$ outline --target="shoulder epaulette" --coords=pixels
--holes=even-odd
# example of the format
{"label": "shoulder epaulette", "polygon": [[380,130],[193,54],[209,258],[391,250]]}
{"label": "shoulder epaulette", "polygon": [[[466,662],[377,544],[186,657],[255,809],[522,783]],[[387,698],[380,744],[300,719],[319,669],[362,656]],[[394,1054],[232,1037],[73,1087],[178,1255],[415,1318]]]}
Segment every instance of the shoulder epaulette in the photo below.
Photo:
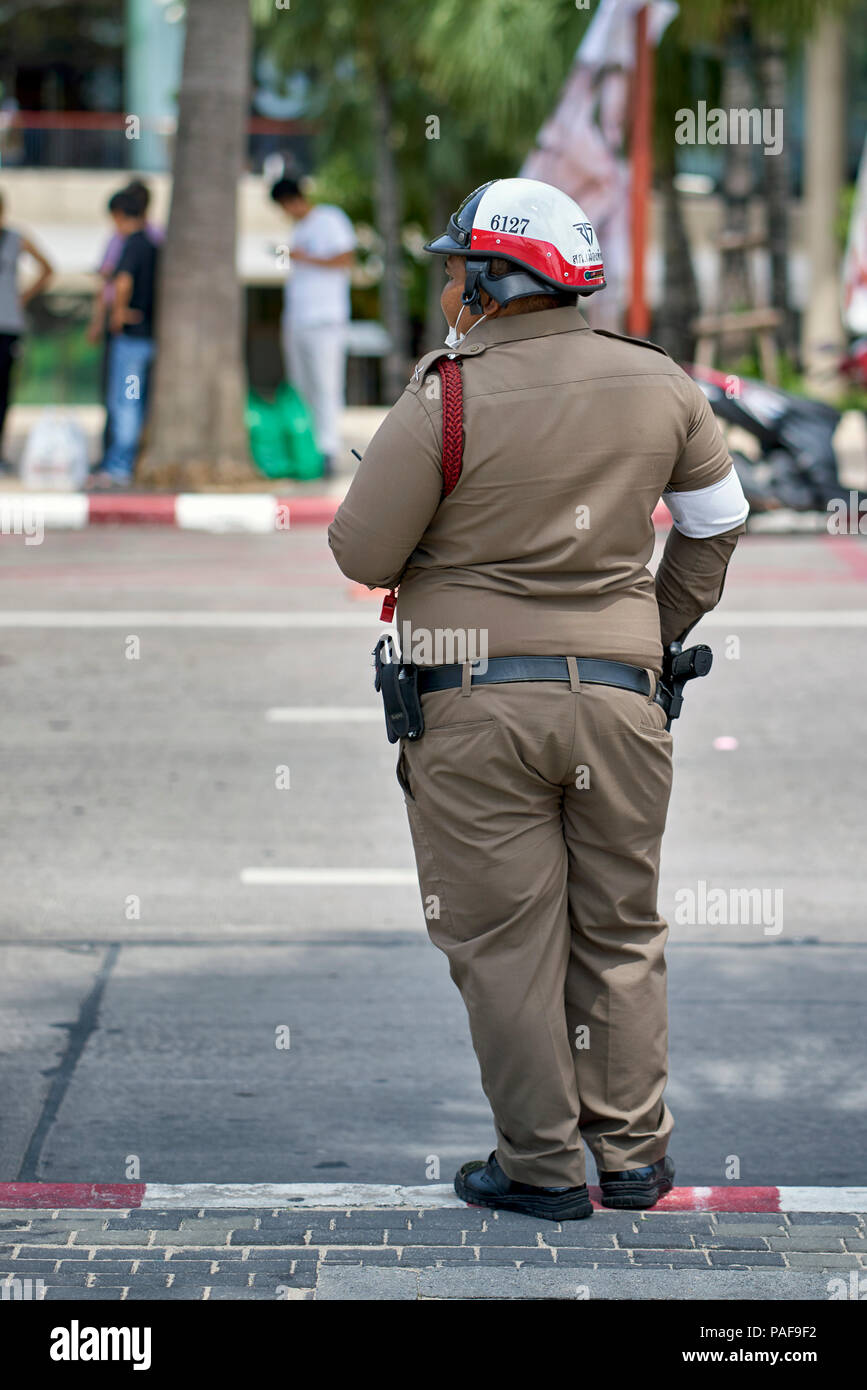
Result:
{"label": "shoulder epaulette", "polygon": [[642,339],[599,328],[592,330],[596,333],[614,339],[635,344],[639,346],[652,349],[668,357],[671,357],[663,347],[649,340]]}
{"label": "shoulder epaulette", "polygon": [[427,374],[435,365],[438,361],[444,358],[454,359],[469,356],[475,356],[483,352],[486,346],[482,341],[476,341],[464,346],[463,344],[450,348],[444,345],[430,351],[418,361],[407,384],[409,389],[417,390]]}

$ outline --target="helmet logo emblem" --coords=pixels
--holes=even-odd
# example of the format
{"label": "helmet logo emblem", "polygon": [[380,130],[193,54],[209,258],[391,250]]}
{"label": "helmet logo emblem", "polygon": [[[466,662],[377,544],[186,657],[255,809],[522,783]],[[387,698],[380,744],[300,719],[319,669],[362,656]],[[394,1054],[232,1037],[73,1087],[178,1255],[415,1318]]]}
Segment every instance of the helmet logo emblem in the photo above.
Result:
{"label": "helmet logo emblem", "polygon": [[586,221],[579,223],[573,224],[574,229],[580,233],[588,245],[592,244],[594,237],[593,229],[591,223]]}

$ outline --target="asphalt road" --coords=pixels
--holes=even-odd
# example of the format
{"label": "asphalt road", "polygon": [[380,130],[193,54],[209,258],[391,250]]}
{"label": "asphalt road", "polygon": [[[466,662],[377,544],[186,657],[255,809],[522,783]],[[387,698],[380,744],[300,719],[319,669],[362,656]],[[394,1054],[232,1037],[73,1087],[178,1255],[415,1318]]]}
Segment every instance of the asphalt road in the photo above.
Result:
{"label": "asphalt road", "polygon": [[[147,527],[100,528],[48,535],[41,546],[0,537],[0,648],[3,888],[0,919],[0,1180],[197,1182],[449,1180],[459,1162],[487,1155],[494,1141],[461,1001],[425,931],[403,805],[371,680],[380,603],[339,576],[319,527],[262,536],[214,536]],[[690,690],[677,734],[675,787],[663,857],[661,909],[670,923],[671,1078],[667,1096],[677,1123],[672,1147],[681,1184],[724,1183],[736,1159],[743,1184],[865,1184],[865,832],[867,637],[867,546],[862,538],[754,536],[740,544],[719,611],[695,632],[717,651],[713,676]],[[765,890],[763,917],[740,925],[676,918],[688,890],[700,901],[701,883],[733,900],[746,889]]]}

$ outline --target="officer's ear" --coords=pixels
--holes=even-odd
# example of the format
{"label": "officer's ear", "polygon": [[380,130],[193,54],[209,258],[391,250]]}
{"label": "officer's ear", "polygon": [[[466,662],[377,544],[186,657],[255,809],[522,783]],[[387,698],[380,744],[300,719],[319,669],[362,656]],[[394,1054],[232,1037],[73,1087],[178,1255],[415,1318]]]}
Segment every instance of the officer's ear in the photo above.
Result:
{"label": "officer's ear", "polygon": [[489,317],[496,317],[502,310],[502,306],[491,296],[484,290],[480,290],[480,300],[483,313]]}

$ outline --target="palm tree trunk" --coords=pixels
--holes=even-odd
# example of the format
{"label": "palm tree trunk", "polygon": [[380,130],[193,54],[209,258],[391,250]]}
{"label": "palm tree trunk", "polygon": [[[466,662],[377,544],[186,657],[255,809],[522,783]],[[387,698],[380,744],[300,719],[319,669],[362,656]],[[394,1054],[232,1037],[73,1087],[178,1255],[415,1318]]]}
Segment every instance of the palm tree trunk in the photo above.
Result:
{"label": "palm tree trunk", "polygon": [[[750,108],[754,106],[750,67],[751,33],[748,12],[742,11],[734,16],[726,42],[721,103],[724,110]],[[752,145],[729,140],[725,148],[724,201],[725,231],[732,234],[746,234],[748,229],[749,202],[754,183]],[[751,308],[749,271],[746,251],[738,249],[723,253],[720,280],[720,305],[732,312]],[[724,355],[730,359],[750,350],[751,342],[749,334],[726,337],[723,347]]]}
{"label": "palm tree trunk", "polygon": [[405,387],[408,373],[408,355],[409,329],[403,273],[403,256],[401,236],[401,201],[399,176],[392,141],[392,104],[388,75],[375,59],[372,66],[373,84],[376,173],[375,194],[378,228],[384,245],[384,267],[380,295],[382,319],[391,341],[390,350],[385,359],[383,390],[387,402],[392,403],[399,397]]}
{"label": "palm tree trunk", "polygon": [[161,256],[157,322],[158,336],[148,448],[139,468],[138,478],[149,485],[195,487],[232,484],[257,477],[250,463],[244,418],[245,374],[242,354],[243,290],[236,272],[237,186],[243,168],[249,97],[251,27],[247,0],[188,0],[186,37],[173,176],[172,201],[166,240]]}
{"label": "palm tree trunk", "polygon": [[845,88],[846,50],[850,37],[841,17],[821,12],[806,48],[806,94],[804,200],[806,214],[805,249],[810,272],[810,282],[801,325],[801,353],[808,392],[829,400],[838,399],[844,384],[837,369],[846,342],[840,312],[839,270],[840,252],[834,227],[845,177]]}
{"label": "palm tree trunk", "polygon": [[[441,296],[445,281],[443,256],[432,255],[427,270],[425,320],[421,349],[423,355],[440,345],[445,338],[447,327],[440,303]],[[437,236],[444,230],[451,210],[449,198],[444,192],[440,184],[434,183],[430,202],[431,214],[429,237]]]}
{"label": "palm tree trunk", "polygon": [[[789,299],[788,272],[789,237],[788,232],[788,209],[790,193],[790,170],[789,147],[784,137],[779,153],[764,157],[766,220],[770,256],[771,304],[782,312],[783,318],[778,334],[778,343],[781,351],[792,354],[796,342],[794,318]],[[780,35],[774,35],[763,43],[758,52],[758,73],[761,95],[760,106],[774,111],[786,111],[786,65],[784,41]]]}
{"label": "palm tree trunk", "polygon": [[655,317],[653,337],[676,361],[690,361],[694,355],[695,339],[691,326],[700,309],[698,289],[680,196],[674,185],[674,166],[661,175],[660,192],[663,203],[663,230],[664,276],[662,305]]}

